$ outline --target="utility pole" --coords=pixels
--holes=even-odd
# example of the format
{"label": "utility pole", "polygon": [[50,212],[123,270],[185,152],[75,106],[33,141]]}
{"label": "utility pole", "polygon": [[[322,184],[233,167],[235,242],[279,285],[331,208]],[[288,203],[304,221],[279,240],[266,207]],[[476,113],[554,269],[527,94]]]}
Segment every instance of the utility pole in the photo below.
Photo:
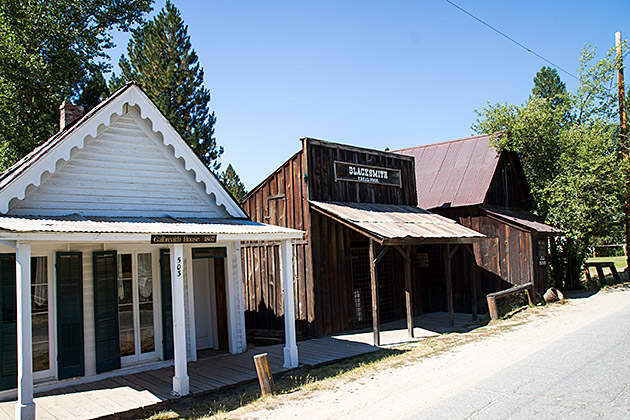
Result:
{"label": "utility pole", "polygon": [[623,75],[623,62],[621,32],[620,31],[615,34],[616,41],[617,61],[617,70],[618,92],[620,120],[620,138],[623,150],[624,158],[624,163],[626,166],[626,191],[624,207],[626,218],[626,258],[628,267],[626,271],[630,272],[630,252],[627,251],[630,244],[630,167],[628,158],[630,143],[628,140],[628,133],[625,94],[625,89]]}

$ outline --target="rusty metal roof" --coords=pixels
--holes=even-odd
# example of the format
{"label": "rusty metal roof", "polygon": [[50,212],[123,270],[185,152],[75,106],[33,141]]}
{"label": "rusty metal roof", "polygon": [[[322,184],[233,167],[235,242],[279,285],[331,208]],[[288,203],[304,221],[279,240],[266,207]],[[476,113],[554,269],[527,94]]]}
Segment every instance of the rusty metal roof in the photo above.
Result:
{"label": "rusty metal roof", "polygon": [[129,234],[210,234],[233,235],[251,235],[255,241],[255,235],[272,234],[301,238],[303,233],[298,230],[253,222],[247,219],[176,218],[170,217],[114,217],[84,216],[76,214],[67,216],[28,216],[20,217],[0,216],[0,233],[86,233],[101,234],[106,233]]}
{"label": "rusty metal roof", "polygon": [[313,208],[330,217],[375,239],[382,244],[431,243],[467,243],[481,241],[485,236],[461,225],[452,220],[417,207],[411,206],[383,204],[336,202],[325,202],[309,201]]}
{"label": "rusty metal roof", "polygon": [[531,213],[506,210],[502,209],[484,209],[486,213],[505,221],[513,223],[530,230],[541,233],[557,234],[561,234],[562,231],[549,225],[545,224],[543,219]]}
{"label": "rusty metal roof", "polygon": [[480,135],[456,140],[396,150],[392,152],[413,156],[415,160],[416,180],[418,195],[418,206],[428,209],[446,206],[451,207],[478,205],[483,203],[495,172],[500,156],[500,152],[489,144],[493,135]]}

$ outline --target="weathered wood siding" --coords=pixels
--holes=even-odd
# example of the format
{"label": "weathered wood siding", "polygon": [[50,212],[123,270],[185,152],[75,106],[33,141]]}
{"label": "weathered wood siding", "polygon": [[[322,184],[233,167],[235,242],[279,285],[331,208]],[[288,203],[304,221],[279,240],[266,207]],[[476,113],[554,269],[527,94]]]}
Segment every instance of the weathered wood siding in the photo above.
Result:
{"label": "weathered wood siding", "polygon": [[480,292],[484,295],[533,281],[537,292],[543,294],[546,288],[547,276],[546,266],[539,266],[536,245],[536,237],[546,241],[546,236],[533,235],[530,231],[484,215],[483,211],[475,207],[473,208],[439,209],[435,211],[441,214],[458,221],[462,225],[482,233],[490,238],[490,239],[474,245],[476,263],[480,278]]}
{"label": "weathered wood siding", "polygon": [[134,108],[130,108],[129,112],[122,115],[94,139],[88,138],[84,148],[78,151],[54,173],[45,178],[40,186],[28,190],[25,200],[12,200],[9,215],[66,215],[76,213],[90,215],[113,216],[183,216],[230,217],[225,209],[215,203],[213,197],[205,193],[205,186],[196,182],[194,173],[186,170],[182,161],[173,157],[173,152],[164,146],[161,141],[152,137],[156,135],[138,115]]}
{"label": "weathered wood siding", "polygon": [[[406,205],[417,206],[417,194],[415,182],[414,162],[413,157],[384,152],[373,151],[349,146],[328,143],[310,139],[306,139],[306,151],[308,155],[308,177],[309,199],[316,201],[332,201]],[[335,181],[334,172],[334,161],[339,161],[401,170],[402,187],[391,186],[357,182]]]}
{"label": "weathered wood siding", "polygon": [[484,205],[513,209],[525,210],[529,211],[533,210],[533,201],[517,155],[512,152],[502,152],[495,172],[484,201]]}
{"label": "weathered wood siding", "polygon": [[[245,211],[253,221],[298,229],[306,231],[305,239],[295,243],[294,250],[296,274],[297,280],[295,284],[295,300],[296,328],[304,335],[314,335],[313,323],[315,318],[313,283],[310,243],[310,218],[305,179],[305,164],[302,151],[299,151],[251,192],[242,204]],[[279,244],[275,243],[245,243],[242,248],[244,299],[247,329],[261,329],[280,330],[284,328],[282,300],[282,283],[280,275]]]}

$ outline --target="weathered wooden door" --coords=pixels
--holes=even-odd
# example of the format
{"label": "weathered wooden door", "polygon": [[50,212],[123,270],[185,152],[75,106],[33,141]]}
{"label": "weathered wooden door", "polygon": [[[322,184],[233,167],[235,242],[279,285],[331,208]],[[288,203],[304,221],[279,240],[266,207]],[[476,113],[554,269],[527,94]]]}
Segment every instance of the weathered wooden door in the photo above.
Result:
{"label": "weathered wooden door", "polygon": [[167,249],[161,249],[160,254],[161,290],[162,304],[163,346],[163,359],[166,360],[173,359],[174,355],[173,328],[172,297],[170,262],[170,251]]}
{"label": "weathered wooden door", "polygon": [[215,258],[215,277],[216,291],[217,323],[218,333],[219,349],[229,351],[228,328],[228,311],[226,287],[225,270],[224,266],[225,258]]}
{"label": "weathered wooden door", "polygon": [[84,375],[84,351],[83,328],[83,300],[82,277],[82,254],[78,252],[59,252],[57,256],[56,266],[57,276],[57,319],[58,361],[58,379],[70,378]]}
{"label": "weathered wooden door", "polygon": [[17,316],[16,305],[16,265],[15,254],[1,254],[0,257],[0,365],[0,390],[12,389],[17,387],[17,325],[16,320]]}
{"label": "weathered wooden door", "polygon": [[103,252],[94,252],[93,257],[94,291],[95,322],[96,356],[96,366],[97,374],[121,368],[120,353],[117,274],[117,251],[105,251]]}

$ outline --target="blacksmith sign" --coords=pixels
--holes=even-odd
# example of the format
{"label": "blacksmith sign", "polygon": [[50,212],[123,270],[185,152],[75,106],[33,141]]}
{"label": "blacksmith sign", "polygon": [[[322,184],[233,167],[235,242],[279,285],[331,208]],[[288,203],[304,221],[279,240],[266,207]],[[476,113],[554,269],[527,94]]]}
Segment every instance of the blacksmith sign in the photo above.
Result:
{"label": "blacksmith sign", "polygon": [[393,186],[402,187],[401,180],[401,171],[397,169],[383,168],[345,162],[335,161],[334,165],[335,181],[346,181],[368,183]]}
{"label": "blacksmith sign", "polygon": [[217,236],[213,234],[205,235],[177,235],[170,234],[172,235],[151,235],[151,244],[189,244],[212,243],[216,243]]}

